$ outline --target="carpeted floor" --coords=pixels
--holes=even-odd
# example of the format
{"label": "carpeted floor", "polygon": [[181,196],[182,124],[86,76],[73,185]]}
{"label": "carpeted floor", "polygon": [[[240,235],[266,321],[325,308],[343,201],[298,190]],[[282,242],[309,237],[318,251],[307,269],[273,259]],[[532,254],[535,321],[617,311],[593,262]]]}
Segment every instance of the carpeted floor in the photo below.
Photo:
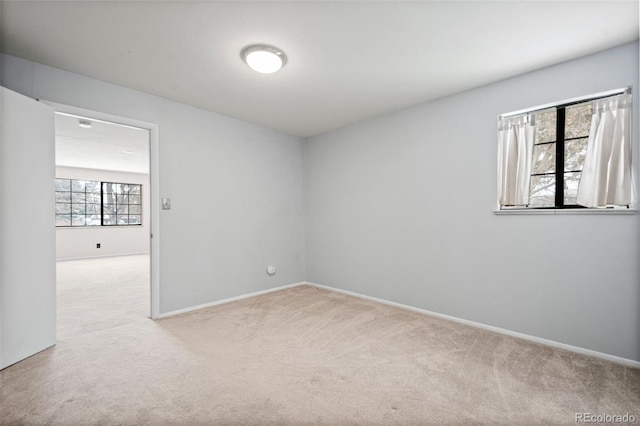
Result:
{"label": "carpeted floor", "polygon": [[76,336],[142,321],[150,316],[150,255],[131,255],[57,262],[57,277],[57,340],[60,342]]}
{"label": "carpeted floor", "polygon": [[119,425],[445,425],[451,424],[530,425],[576,424],[576,413],[635,415],[640,423],[640,369],[635,369],[364,300],[309,286],[301,286],[157,321],[132,314],[131,320],[108,327],[85,324],[74,328],[69,324],[56,346],[0,372],[0,424]]}

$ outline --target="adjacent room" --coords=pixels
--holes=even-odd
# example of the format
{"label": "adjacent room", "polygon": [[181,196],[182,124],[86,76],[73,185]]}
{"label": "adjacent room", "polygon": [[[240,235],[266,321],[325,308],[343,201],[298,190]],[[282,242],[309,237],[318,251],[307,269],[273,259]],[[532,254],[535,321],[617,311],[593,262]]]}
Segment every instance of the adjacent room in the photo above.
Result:
{"label": "adjacent room", "polygon": [[89,2],[0,0],[0,423],[15,425],[159,424],[396,425],[640,423],[640,285],[639,144],[640,6],[637,1],[201,1]]}
{"label": "adjacent room", "polygon": [[138,321],[150,317],[150,256],[149,223],[150,219],[149,134],[147,130],[92,118],[57,112],[55,116],[56,211],[57,327],[57,340],[63,340],[68,337]]}

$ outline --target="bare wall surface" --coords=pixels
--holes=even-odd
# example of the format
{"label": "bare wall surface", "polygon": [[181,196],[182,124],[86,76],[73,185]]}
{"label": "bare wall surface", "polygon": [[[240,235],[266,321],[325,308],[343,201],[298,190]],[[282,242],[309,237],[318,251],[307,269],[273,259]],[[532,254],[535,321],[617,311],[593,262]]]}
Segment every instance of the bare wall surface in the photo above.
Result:
{"label": "bare wall surface", "polygon": [[631,44],[418,106],[310,139],[306,151],[306,208],[307,214],[306,279],[314,282],[633,360],[640,361],[640,326],[639,215],[496,216],[492,212],[496,207],[497,114],[631,85],[634,93],[634,157],[636,177],[638,169],[638,43]]}
{"label": "bare wall surface", "polygon": [[[122,226],[62,227],[56,227],[56,260],[74,259],[92,257],[148,253],[150,248],[150,198],[149,175],[144,174],[120,172],[71,167],[56,167],[56,177],[61,178],[142,184],[142,226]],[[99,242],[100,248],[95,247]]]}
{"label": "bare wall surface", "polygon": [[[159,128],[160,187],[161,197],[171,197],[172,209],[160,213],[160,314],[304,280],[303,150],[303,141],[296,137],[168,100],[9,56],[1,57],[2,85],[31,97],[157,124]],[[265,272],[268,265],[277,266],[277,274],[271,278]]]}

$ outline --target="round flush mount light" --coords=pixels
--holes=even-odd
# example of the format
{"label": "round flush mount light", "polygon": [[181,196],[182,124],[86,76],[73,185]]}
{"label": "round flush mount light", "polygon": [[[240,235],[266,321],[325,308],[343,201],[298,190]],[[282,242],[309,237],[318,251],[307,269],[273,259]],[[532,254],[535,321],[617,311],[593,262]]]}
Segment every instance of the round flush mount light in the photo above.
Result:
{"label": "round flush mount light", "polygon": [[241,52],[241,56],[243,60],[249,67],[258,72],[263,73],[274,73],[283,67],[287,62],[287,55],[280,49],[273,46],[260,44],[246,46]]}

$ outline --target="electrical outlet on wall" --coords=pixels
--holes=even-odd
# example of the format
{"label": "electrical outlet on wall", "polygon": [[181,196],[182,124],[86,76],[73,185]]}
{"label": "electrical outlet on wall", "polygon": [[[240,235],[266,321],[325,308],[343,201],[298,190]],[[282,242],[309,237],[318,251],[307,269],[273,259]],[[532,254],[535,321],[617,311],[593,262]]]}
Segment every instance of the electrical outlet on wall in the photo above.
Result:
{"label": "electrical outlet on wall", "polygon": [[96,248],[99,248],[97,249],[101,248],[101,244],[99,243],[97,243],[96,246]]}

